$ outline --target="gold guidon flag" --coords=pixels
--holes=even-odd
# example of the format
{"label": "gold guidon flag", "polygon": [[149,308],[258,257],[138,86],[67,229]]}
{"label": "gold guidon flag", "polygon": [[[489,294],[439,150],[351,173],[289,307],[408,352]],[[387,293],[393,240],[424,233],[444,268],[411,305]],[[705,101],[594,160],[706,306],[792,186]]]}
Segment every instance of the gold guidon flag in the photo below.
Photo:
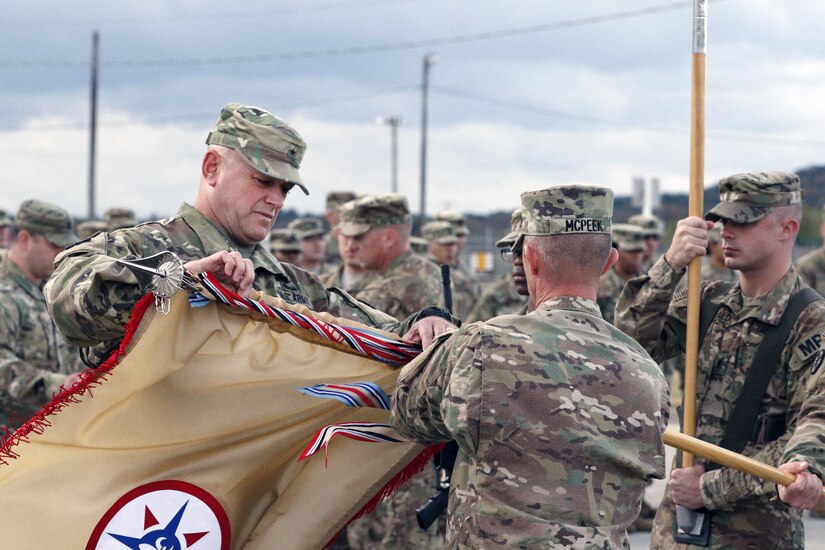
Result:
{"label": "gold guidon flag", "polygon": [[[392,434],[381,432],[389,417],[381,402],[394,388],[398,369],[360,355],[342,344],[258,312],[213,303],[191,308],[183,291],[173,297],[169,315],[155,313],[148,295],[135,309],[120,352],[98,369],[85,371],[82,382],[62,394],[22,428],[5,438],[0,454],[0,529],[3,548],[118,550],[153,548],[212,550],[322,548],[352,519],[426,463],[434,451],[405,441],[376,447],[358,440],[393,440]],[[263,303],[339,325],[364,329],[377,338],[396,338],[383,332],[263,296]],[[372,404],[350,407],[341,405],[349,393]],[[309,456],[329,443],[328,457]],[[346,436],[329,441],[336,430]]]}

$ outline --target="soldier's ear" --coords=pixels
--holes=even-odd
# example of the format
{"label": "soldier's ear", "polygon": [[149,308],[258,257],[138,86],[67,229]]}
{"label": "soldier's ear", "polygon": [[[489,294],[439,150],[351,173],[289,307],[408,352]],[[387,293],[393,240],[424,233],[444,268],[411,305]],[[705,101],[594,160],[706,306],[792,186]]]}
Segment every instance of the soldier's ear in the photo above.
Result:
{"label": "soldier's ear", "polygon": [[618,251],[615,247],[611,247],[609,256],[603,269],[602,270],[601,275],[604,275],[608,271],[614,266],[618,259]]}
{"label": "soldier's ear", "polygon": [[216,185],[218,168],[221,160],[220,156],[215,150],[207,150],[202,160],[202,178],[208,185],[212,186]]}

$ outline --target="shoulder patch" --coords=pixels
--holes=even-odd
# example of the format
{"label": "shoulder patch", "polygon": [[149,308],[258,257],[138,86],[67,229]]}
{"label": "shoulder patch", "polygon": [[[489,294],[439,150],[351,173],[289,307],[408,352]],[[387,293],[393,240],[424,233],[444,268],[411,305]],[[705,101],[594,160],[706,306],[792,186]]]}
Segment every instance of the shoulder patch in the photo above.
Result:
{"label": "shoulder patch", "polygon": [[821,351],[822,343],[822,334],[814,334],[796,346],[796,352],[802,361],[807,361],[814,355]]}

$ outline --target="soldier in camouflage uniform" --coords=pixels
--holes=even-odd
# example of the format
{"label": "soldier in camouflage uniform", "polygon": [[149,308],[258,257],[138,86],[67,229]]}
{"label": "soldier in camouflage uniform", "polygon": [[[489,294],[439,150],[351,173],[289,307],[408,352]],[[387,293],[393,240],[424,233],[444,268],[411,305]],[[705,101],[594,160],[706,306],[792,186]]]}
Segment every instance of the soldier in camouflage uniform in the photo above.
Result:
{"label": "soldier in camouflage uniform", "polygon": [[[439,270],[434,264],[410,251],[411,218],[406,198],[402,195],[390,193],[362,197],[343,206],[340,212],[341,220],[338,227],[342,238],[342,250],[346,260],[358,263],[374,273],[368,282],[354,294],[357,298],[399,318],[407,316],[408,312],[443,303]],[[427,469],[414,477],[388,499],[380,503],[374,512],[351,525],[347,537],[351,548],[382,548],[387,549],[430,548],[435,549],[443,547],[445,529],[443,521],[423,533],[416,524],[415,511],[435,492],[436,482],[433,469]]]}
{"label": "soldier in camouflage uniform", "polygon": [[[341,265],[321,275],[320,280],[328,287],[338,287],[354,295],[362,290],[369,284],[381,277],[378,272],[367,269],[363,261],[358,258],[357,247],[351,247],[347,249],[345,245],[335,247],[340,253],[340,259]],[[352,210],[356,205],[351,201],[340,206],[337,211]],[[334,232],[337,236],[337,241],[343,243],[346,239],[336,228]]]}
{"label": "soldier in camouflage uniform", "polygon": [[297,233],[291,229],[285,228],[274,228],[270,233],[270,250],[275,257],[280,262],[296,265],[301,254],[301,244]]}
{"label": "soldier in camouflage uniform", "polygon": [[325,237],[325,262],[328,266],[339,267],[342,261],[342,257],[339,248],[338,232],[337,227],[340,221],[339,209],[346,203],[356,199],[358,196],[354,191],[330,191],[326,197],[326,218],[331,230]]}
{"label": "soldier in camouflage uniform", "polygon": [[637,343],[603,320],[595,302],[598,277],[617,260],[609,237],[613,200],[611,189],[571,184],[522,194],[525,216],[523,251],[528,288],[538,307],[527,315],[505,315],[483,323],[466,324],[458,332],[440,337],[433,346],[402,370],[392,401],[391,424],[406,437],[424,443],[457,440],[459,453],[452,479],[448,512],[448,547],[470,548],[629,548],[625,530],[638,513],[646,480],[665,476],[663,433],[670,413],[667,386],[657,366]]}
{"label": "soldier in camouflage uniform", "polygon": [[105,232],[109,230],[109,226],[105,221],[99,220],[87,220],[77,225],[76,232],[79,240],[84,240],[89,238],[99,232]]}
{"label": "soldier in camouflage uniform", "polygon": [[724,260],[724,247],[721,235],[723,225],[722,222],[716,222],[708,235],[708,254],[703,259],[701,269],[701,276],[702,280],[707,282],[718,281],[730,282],[735,283],[738,279],[738,272],[727,267]]}
{"label": "soldier in camouflage uniform", "polygon": [[261,243],[267,236],[291,188],[297,186],[307,192],[298,171],[305,148],[305,142],[291,126],[263,109],[238,104],[227,104],[206,141],[209,146],[202,161],[199,190],[193,206],[183,203],[175,217],[97,235],[67,250],[56,258],[56,271],[44,288],[49,308],[58,327],[71,343],[92,348],[91,356],[96,364],[107,358],[118,345],[134,305],[143,295],[132,272],[116,262],[116,258],[143,257],[169,250],[181,257],[190,272],[212,272],[222,282],[236,288],[239,293],[247,294],[254,288],[287,301],[388,330],[428,346],[434,334],[449,327],[446,312],[433,309],[412,316],[402,322],[359,301],[340,289],[326,289],[315,276],[288,264],[280,264]]}
{"label": "soldier in camouflage uniform", "polygon": [[528,291],[524,271],[521,248],[512,249],[521,229],[522,221],[522,208],[513,211],[511,215],[511,232],[494,244],[502,253],[502,257],[510,266],[510,273],[483,292],[465,322],[485,321],[500,315],[516,313],[524,310],[525,314],[528,300]]}
{"label": "soldier in camouflage uniform", "polygon": [[302,269],[319,276],[333,268],[334,266],[325,263],[325,236],[326,232],[322,220],[315,218],[297,218],[289,223],[287,227],[297,233],[300,240],[301,251],[301,255],[297,265]]}
{"label": "soldier in camouflage uniform", "polygon": [[618,260],[611,270],[604,274],[600,279],[597,294],[597,301],[604,319],[609,323],[613,323],[616,303],[626,282],[641,273],[643,258],[645,251],[645,233],[643,229],[633,224],[613,224],[611,234],[614,245],[618,251]]}
{"label": "soldier in camouflage uniform", "polygon": [[661,241],[664,233],[664,224],[662,220],[656,216],[639,214],[628,217],[628,223],[639,226],[645,230],[645,251],[642,264],[642,272],[646,272],[651,266],[656,259]]}
{"label": "soldier in camouflage uniform", "polygon": [[[738,284],[726,292],[719,282],[702,284],[702,298],[721,305],[702,340],[697,373],[696,436],[711,443],[719,444],[767,326],[777,325],[791,296],[806,286],[790,263],[801,214],[802,193],[797,175],[770,171],[738,174],[719,181],[720,203],[705,215],[710,220],[722,220],[726,266],[741,271]],[[675,548],[675,504],[696,510],[704,507],[712,512],[710,546],[714,548],[801,548],[805,544],[801,513],[779,502],[775,485],[726,467],[705,472],[705,463],[699,459],[692,468],[679,468],[678,457],[657,515],[650,545],[654,548]],[[687,292],[673,293],[690,260],[705,253],[711,222],[693,217],[679,221],[671,247],[648,273],[628,282],[616,308],[616,326],[636,339],[659,361],[684,352]],[[825,301],[815,301],[803,309],[790,333],[762,402],[754,431],[742,454],[764,463],[779,464],[809,396],[808,382],[822,357],[821,335],[825,332]],[[820,450],[809,461],[823,454],[821,440],[813,445]],[[803,483],[811,474],[802,474],[797,479]]]}
{"label": "soldier in camouflage uniform", "polygon": [[[825,245],[822,247],[803,256],[796,262],[796,269],[802,279],[810,286],[819,292],[820,294],[825,295]],[[820,233],[825,244],[825,216],[820,226]],[[825,206],[823,206],[823,212],[825,212]]]}
{"label": "soldier in camouflage uniform", "polygon": [[0,250],[7,250],[11,243],[11,221],[8,214],[5,210],[0,209]]}
{"label": "soldier in camouflage uniform", "polygon": [[59,336],[49,315],[40,285],[53,272],[53,261],[57,253],[78,240],[72,231],[72,222],[68,213],[55,205],[35,200],[27,200],[21,206],[16,216],[11,247],[2,260],[0,283],[0,425],[5,425],[12,416],[25,421],[47,403],[62,384],[71,385],[77,378],[67,376],[84,369],[77,348],[70,346]]}
{"label": "soldier in camouflage uniform", "polygon": [[475,284],[466,272],[453,267],[458,264],[458,241],[455,226],[445,221],[432,221],[422,226],[422,235],[429,243],[429,259],[437,265],[450,265],[451,269],[451,277],[453,312],[459,317],[463,319],[467,317],[478,299],[478,292]]}
{"label": "soldier in camouflage uniform", "polygon": [[103,217],[104,221],[107,225],[109,231],[113,231],[120,228],[131,227],[137,224],[135,213],[133,209],[122,207],[111,207],[104,212]]}
{"label": "soldier in camouflage uniform", "polygon": [[415,236],[410,236],[410,242],[411,248],[414,253],[419,255],[426,256],[429,250],[429,242],[425,239],[421,237]]}

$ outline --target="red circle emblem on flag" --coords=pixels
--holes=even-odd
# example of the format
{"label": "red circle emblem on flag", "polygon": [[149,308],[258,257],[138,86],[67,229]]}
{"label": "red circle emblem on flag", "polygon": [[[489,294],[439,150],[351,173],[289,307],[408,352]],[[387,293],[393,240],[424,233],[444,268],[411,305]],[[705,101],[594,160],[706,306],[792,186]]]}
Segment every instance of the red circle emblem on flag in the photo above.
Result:
{"label": "red circle emblem on flag", "polygon": [[91,534],[85,550],[142,550],[146,548],[173,550],[230,550],[230,526],[226,513],[218,501],[209,493],[196,485],[176,480],[166,480],[146,484],[131,490],[116,501],[102,517]]}

